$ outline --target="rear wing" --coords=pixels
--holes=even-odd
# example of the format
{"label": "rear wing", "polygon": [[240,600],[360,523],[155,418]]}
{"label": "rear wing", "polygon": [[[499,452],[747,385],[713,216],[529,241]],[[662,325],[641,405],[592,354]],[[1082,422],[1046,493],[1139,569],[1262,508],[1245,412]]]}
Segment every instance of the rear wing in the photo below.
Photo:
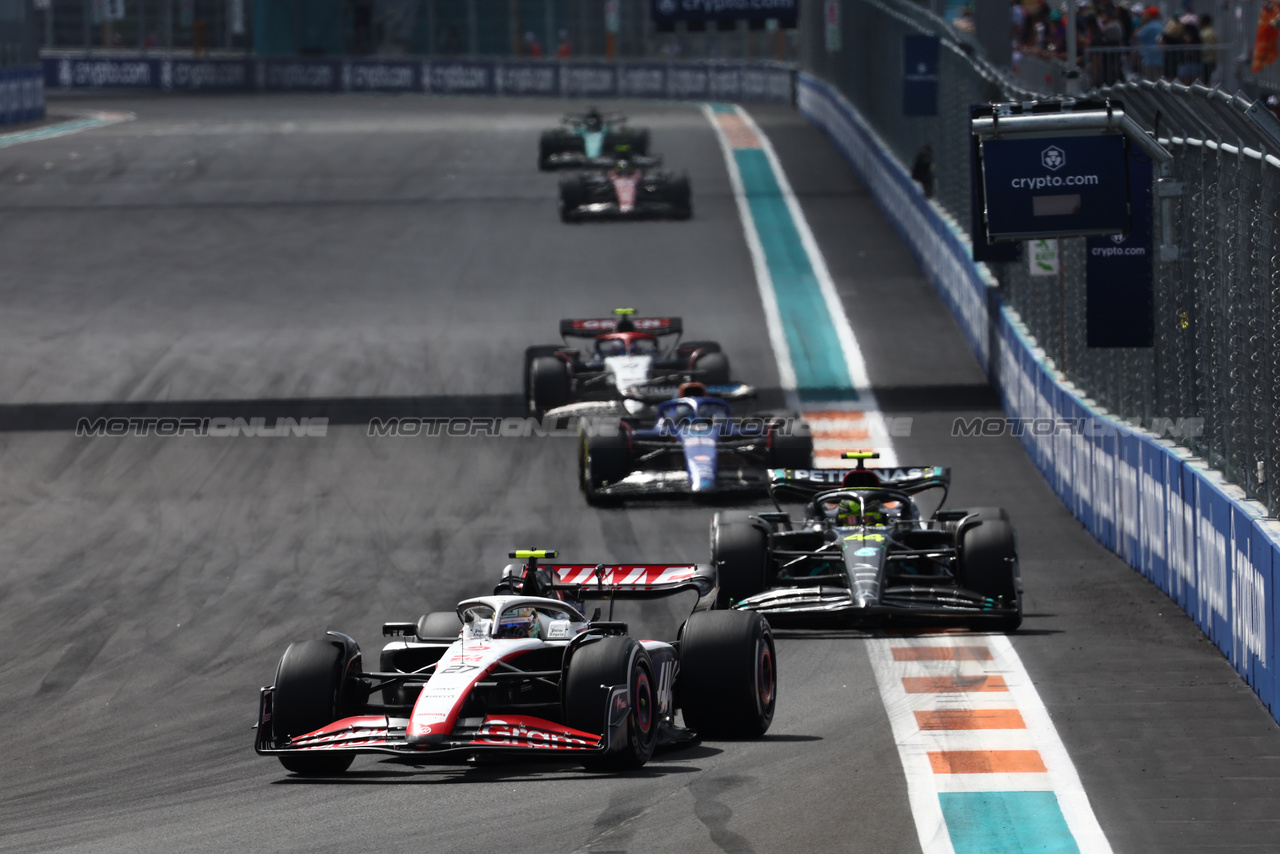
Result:
{"label": "rear wing", "polygon": [[768,471],[770,493],[777,498],[787,497],[806,501],[821,492],[844,488],[891,488],[911,495],[933,488],[949,489],[952,471],[948,468],[933,466],[929,467],[911,467],[883,468],[861,467],[850,469],[772,469]]}
{"label": "rear wing", "polygon": [[[718,575],[714,566],[707,564],[553,564],[539,562],[558,557],[558,552],[548,549],[515,550],[508,556],[526,561],[518,577],[513,573],[508,577],[504,571],[504,582],[509,582],[513,591],[523,595],[544,596],[559,591],[567,593],[573,598],[646,599],[660,598],[687,591],[695,592],[699,598],[698,608],[705,607],[712,603],[718,586]],[[517,568],[509,567],[508,572]]]}
{"label": "rear wing", "polygon": [[560,334],[562,338],[594,338],[601,334],[617,331],[619,324],[623,323],[625,330],[627,323],[635,331],[646,332],[662,336],[683,334],[682,317],[639,317],[623,315],[605,318],[565,319],[560,320]]}
{"label": "rear wing", "polygon": [[708,564],[585,565],[581,564],[543,565],[553,574],[553,589],[571,592],[578,598],[592,595],[607,598],[630,599],[658,598],[686,591],[694,591],[701,597],[713,591],[717,585],[717,577],[714,567]]}

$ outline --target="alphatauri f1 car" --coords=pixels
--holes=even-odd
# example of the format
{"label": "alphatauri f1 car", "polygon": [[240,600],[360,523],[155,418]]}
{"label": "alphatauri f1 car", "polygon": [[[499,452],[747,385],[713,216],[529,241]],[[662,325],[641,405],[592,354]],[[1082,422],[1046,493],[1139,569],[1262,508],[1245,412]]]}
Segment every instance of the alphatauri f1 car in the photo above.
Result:
{"label": "alphatauri f1 car", "polygon": [[609,168],[598,171],[586,171],[562,179],[559,190],[559,209],[562,222],[578,222],[589,219],[630,219],[653,218],[689,219],[693,214],[689,176],[654,168],[645,160],[625,158],[616,161]]}
{"label": "alphatauri f1 car", "polygon": [[602,113],[593,108],[584,113],[566,115],[558,128],[543,132],[540,137],[538,163],[540,169],[545,170],[567,167],[580,167],[596,165],[607,165],[621,153],[636,155],[647,155],[649,145],[649,133],[647,129],[630,127],[625,116],[618,113]]}
{"label": "alphatauri f1 car", "polygon": [[[365,672],[358,644],[348,636],[330,630],[325,639],[290,644],[279,664],[273,686],[261,689],[255,751],[278,757],[287,770],[303,775],[331,775],[346,771],[357,754],[382,754],[410,764],[466,760],[488,754],[569,758],[591,768],[636,768],[646,763],[657,746],[685,744],[700,736],[759,737],[770,727],[776,701],[776,658],[771,628],[760,614],[710,609],[716,598],[716,572],[710,565],[539,564],[540,559],[557,557],[555,551],[529,550],[510,554],[526,563],[508,567],[494,595],[463,600],[454,612],[429,613],[416,622],[386,622],[382,634],[395,639],[383,646],[379,671]],[[630,638],[625,623],[611,621],[614,599],[663,597],[687,591],[697,593],[697,604],[672,643]],[[610,617],[601,621],[598,606],[588,618],[581,603],[598,600],[608,603]]]}
{"label": "alphatauri f1 car", "polygon": [[693,382],[674,388],[650,385],[631,388],[627,400],[657,404],[652,410],[628,416],[619,402],[573,404],[549,411],[547,415],[619,415],[618,431],[582,430],[579,460],[579,484],[589,504],[604,505],[629,499],[669,495],[708,496],[764,492],[769,487],[768,470],[779,467],[806,469],[813,466],[813,438],[798,412],[765,412],[734,418],[728,400],[754,396],[754,390],[745,385],[711,386]]}
{"label": "alphatauri f1 car", "polygon": [[[672,385],[695,380],[714,387],[730,384],[729,360],[715,341],[680,341],[682,322],[680,317],[636,317],[631,308],[618,308],[612,318],[561,319],[559,332],[565,344],[527,347],[524,360],[524,392],[530,412],[537,414],[578,401],[624,400],[630,387],[651,383]],[[634,401],[629,410],[638,412],[645,404]],[[583,342],[582,348],[570,346],[570,340]]]}
{"label": "alphatauri f1 car", "polygon": [[[863,452],[844,455],[857,460],[855,469],[779,469],[769,473],[774,501],[797,499],[806,503],[802,518],[792,518],[786,511],[717,513],[711,524],[711,558],[720,571],[720,604],[769,615],[774,620],[837,617],[862,623],[957,623],[977,629],[1014,631],[1022,620],[1022,589],[1014,532],[1006,511],[993,507],[941,510],[950,482],[950,470],[938,467],[900,468],[867,468],[864,462],[879,455]],[[943,492],[934,513],[923,519],[915,497],[934,488]]]}

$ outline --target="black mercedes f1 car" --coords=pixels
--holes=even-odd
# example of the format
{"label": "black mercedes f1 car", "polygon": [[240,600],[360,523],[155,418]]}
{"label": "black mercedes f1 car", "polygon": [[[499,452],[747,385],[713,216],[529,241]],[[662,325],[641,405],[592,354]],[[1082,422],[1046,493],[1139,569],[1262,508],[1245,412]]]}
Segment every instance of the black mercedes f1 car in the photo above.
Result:
{"label": "black mercedes f1 car", "polygon": [[[879,455],[866,452],[844,455],[858,460],[852,470],[776,470],[770,473],[774,501],[800,500],[805,510],[798,519],[783,511],[716,513],[711,526],[711,558],[720,570],[720,604],[766,614],[775,621],[811,622],[823,617],[866,623],[960,624],[976,629],[1014,631],[1022,620],[1022,589],[1014,532],[1007,513],[999,507],[941,510],[950,481],[950,470],[938,467],[886,469],[865,467],[865,460]],[[916,499],[927,490],[942,490],[935,512],[924,518]]]}

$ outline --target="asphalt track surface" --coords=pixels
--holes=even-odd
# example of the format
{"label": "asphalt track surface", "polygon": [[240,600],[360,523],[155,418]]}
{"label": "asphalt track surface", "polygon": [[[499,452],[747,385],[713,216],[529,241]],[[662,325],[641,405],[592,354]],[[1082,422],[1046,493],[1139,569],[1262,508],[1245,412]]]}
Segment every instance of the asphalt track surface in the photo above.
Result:
{"label": "asphalt track surface", "polygon": [[[919,851],[899,759],[857,632],[789,632],[780,642],[780,702],[772,730],[759,742],[713,742],[659,756],[637,774],[597,776],[560,762],[409,768],[364,756],[338,781],[299,780],[251,750],[256,697],[286,645],[336,627],[375,653],[384,619],[410,619],[491,587],[510,547],[546,544],[579,561],[705,560],[709,508],[680,506],[591,511],[576,492],[573,439],[370,438],[361,420],[372,414],[517,415],[522,348],[554,341],[557,319],[631,305],[648,314],[683,314],[690,337],[721,340],[739,377],[769,389],[778,382],[742,232],[715,134],[694,105],[626,104],[669,161],[692,176],[696,216],[691,222],[563,226],[554,214],[555,179],[533,169],[536,133],[569,105],[560,102],[366,97],[203,97],[55,101],[54,112],[98,107],[136,112],[136,121],[0,151],[0,625],[5,633],[0,662],[0,851],[459,851]],[[1029,615],[1014,641],[1074,760],[1100,823],[1117,852],[1275,851],[1280,834],[1280,730],[1223,659],[1171,602],[1092,540],[1055,499],[1014,439],[950,439],[957,415],[998,414],[998,405],[951,320],[829,143],[785,107],[751,110],[778,150],[845,301],[883,408],[915,420],[899,459],[954,467],[953,503],[1009,506],[1019,533]],[[335,416],[325,438],[75,438],[70,428],[79,413]]]}

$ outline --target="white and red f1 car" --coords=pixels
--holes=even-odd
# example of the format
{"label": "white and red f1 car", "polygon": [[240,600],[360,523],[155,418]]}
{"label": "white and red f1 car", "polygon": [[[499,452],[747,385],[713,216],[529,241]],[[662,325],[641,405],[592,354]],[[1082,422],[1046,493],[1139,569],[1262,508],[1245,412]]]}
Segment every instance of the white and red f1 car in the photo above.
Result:
{"label": "white and red f1 car", "polygon": [[[383,647],[379,671],[365,673],[358,644],[347,635],[328,631],[326,639],[291,644],[279,664],[274,684],[261,690],[255,749],[259,754],[277,756],[287,770],[304,775],[331,775],[347,770],[357,753],[388,754],[411,764],[467,759],[489,753],[572,757],[589,768],[636,768],[647,762],[657,746],[688,743],[700,736],[759,737],[770,727],[776,700],[777,670],[772,630],[762,615],[741,611],[710,610],[717,597],[716,571],[710,565],[538,565],[538,560],[558,556],[554,551],[532,550],[511,553],[527,563],[509,566],[494,595],[464,600],[454,612],[429,613],[417,622],[386,623],[382,633],[396,639]],[[624,623],[584,616],[583,601],[612,600],[658,598],[688,591],[697,593],[697,604],[673,643],[632,639]]]}

